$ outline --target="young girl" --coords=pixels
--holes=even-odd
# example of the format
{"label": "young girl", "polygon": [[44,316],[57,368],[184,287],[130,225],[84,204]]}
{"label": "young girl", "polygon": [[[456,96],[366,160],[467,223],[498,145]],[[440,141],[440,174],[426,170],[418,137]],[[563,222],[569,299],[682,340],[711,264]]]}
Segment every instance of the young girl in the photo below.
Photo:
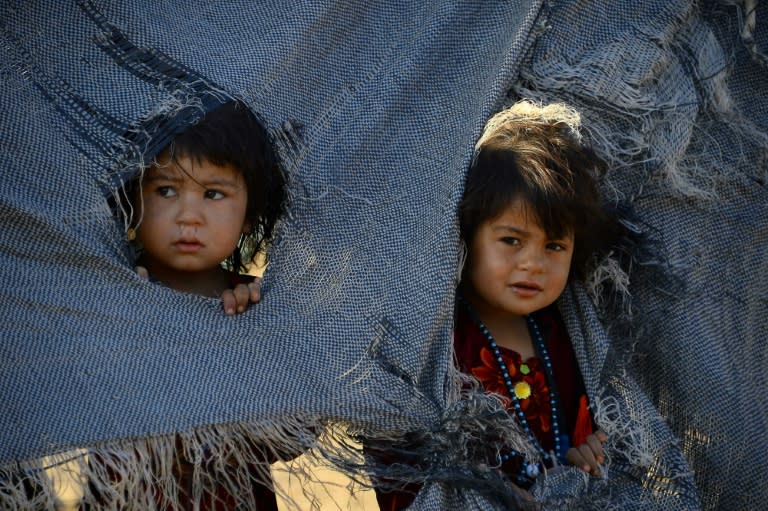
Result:
{"label": "young girl", "polygon": [[145,174],[129,185],[127,190],[134,217],[128,238],[137,241],[139,273],[173,289],[212,297],[221,295],[227,315],[243,311],[248,301],[259,301],[259,287],[252,277],[240,274],[271,239],[275,223],[282,211],[284,199],[284,177],[266,130],[259,120],[242,102],[232,101],[217,108],[177,137],[158,156]]}
{"label": "young girl", "polygon": [[[500,393],[510,414],[514,415],[548,469],[569,463],[597,477],[604,458],[602,447],[607,435],[594,427],[577,361],[555,303],[570,279],[584,278],[596,254],[608,248],[620,231],[618,222],[601,208],[600,197],[593,177],[601,166],[599,158],[581,143],[577,130],[579,114],[563,105],[540,107],[529,102],[520,102],[491,118],[476,146],[476,154],[467,178],[464,197],[460,205],[460,232],[468,250],[456,303],[454,346],[459,370],[477,378],[487,392]],[[501,451],[501,468],[515,484],[527,490],[543,468],[537,459],[526,459],[516,451],[507,449]],[[404,509],[413,500],[413,494],[377,492],[381,510]]]}
{"label": "young girl", "polygon": [[[606,438],[602,431],[594,431],[584,387],[572,348],[554,304],[570,279],[585,277],[596,254],[609,249],[621,230],[617,221],[603,209],[594,177],[602,166],[598,157],[580,142],[577,130],[579,114],[563,105],[538,106],[523,101],[491,118],[477,145],[477,155],[468,177],[460,211],[461,236],[467,244],[468,256],[459,292],[455,344],[459,368],[479,379],[486,390],[501,394],[548,466],[569,463],[598,476],[604,459],[601,444]],[[503,467],[523,487],[541,470],[535,462],[511,452],[502,454]]]}
{"label": "young girl", "polygon": [[[148,169],[127,186],[125,192],[132,215],[128,237],[137,245],[139,270],[152,280],[175,290],[212,297],[222,297],[227,314],[243,310],[249,301],[259,301],[258,282],[248,287],[253,278],[241,274],[271,239],[276,222],[284,208],[285,178],[267,130],[246,105],[239,101],[231,101],[211,111],[199,122],[178,135],[154,160]],[[177,490],[159,489],[155,492],[159,509],[222,509],[234,509],[246,502],[258,505],[257,509],[277,510],[275,494],[263,485],[252,484],[252,496],[234,495],[221,484],[207,491],[195,502],[194,480],[199,480],[201,468],[187,459],[178,441],[174,470]],[[110,496],[109,484],[97,485],[91,480],[91,490],[98,505],[105,505],[112,499],[121,499],[119,495]],[[228,460],[202,460],[202,471],[207,466],[228,465]],[[250,465],[249,470],[256,479],[268,469]],[[110,460],[101,459],[90,462],[108,464]],[[260,458],[255,445],[253,459]],[[262,466],[275,461],[265,459]],[[243,475],[232,473],[233,480]],[[120,479],[113,473],[112,480]]]}

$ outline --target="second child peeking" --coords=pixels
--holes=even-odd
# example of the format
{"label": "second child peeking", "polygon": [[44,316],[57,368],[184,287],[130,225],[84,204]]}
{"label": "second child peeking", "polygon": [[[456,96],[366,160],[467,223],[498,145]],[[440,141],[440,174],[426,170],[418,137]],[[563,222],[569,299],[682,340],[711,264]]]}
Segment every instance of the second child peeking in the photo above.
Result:
{"label": "second child peeking", "polygon": [[283,209],[285,180],[266,129],[246,105],[238,101],[230,101],[210,112],[199,122],[178,135],[153,161],[149,168],[131,184],[126,192],[133,208],[129,238],[136,238],[139,272],[174,290],[212,297],[222,297],[226,314],[241,312],[249,301],[259,301],[259,284],[243,273],[271,239],[275,224]]}
{"label": "second child peeking", "polygon": [[[622,233],[616,218],[602,207],[594,173],[603,165],[595,153],[582,143],[576,130],[580,114],[563,104],[541,106],[523,100],[490,118],[477,144],[475,158],[469,171],[459,211],[460,234],[468,250],[457,292],[454,329],[455,360],[460,371],[476,378],[486,392],[499,395],[539,455],[530,459],[502,445],[496,463],[512,484],[527,491],[545,471],[570,464],[594,476],[600,475],[605,456],[602,446],[608,436],[594,425],[580,369],[556,303],[569,281],[585,279],[598,255],[606,253]],[[419,484],[410,485],[402,491],[376,491],[380,509],[390,511],[405,509],[412,503]]]}
{"label": "second child peeking", "polygon": [[509,410],[540,454],[540,460],[524,459],[519,453],[503,449],[501,455],[502,469],[522,488],[527,488],[544,468],[571,464],[597,477],[604,458],[602,445],[607,435],[594,426],[580,369],[556,303],[570,280],[584,280],[599,255],[606,253],[617,240],[621,230],[615,217],[603,208],[595,177],[603,162],[580,140],[578,132],[579,113],[563,104],[540,106],[524,100],[490,118],[479,143],[460,207],[460,230],[467,247],[467,259],[458,293],[454,343],[459,369],[476,377],[487,391],[502,395]]}

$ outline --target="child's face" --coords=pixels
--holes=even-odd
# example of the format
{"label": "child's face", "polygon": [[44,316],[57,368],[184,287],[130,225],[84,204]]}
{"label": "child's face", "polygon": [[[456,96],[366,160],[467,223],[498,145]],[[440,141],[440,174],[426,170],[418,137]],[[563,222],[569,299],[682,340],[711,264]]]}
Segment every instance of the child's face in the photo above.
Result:
{"label": "child's face", "polygon": [[477,228],[469,247],[468,265],[465,270],[463,282],[471,302],[481,316],[489,314],[516,315],[526,315],[552,304],[564,290],[569,274],[574,245],[573,235],[569,233],[564,239],[551,239],[537,222],[526,201],[517,198],[499,216],[483,223]]}
{"label": "child's face", "polygon": [[205,160],[199,161],[185,157],[173,161],[164,156],[147,173],[141,183],[141,197],[137,197],[136,201],[142,220],[137,232],[137,239],[144,246],[143,262],[152,274],[198,272],[214,269],[234,251],[241,235],[247,228],[245,221],[247,201],[247,189],[242,175],[232,166],[217,166]]}

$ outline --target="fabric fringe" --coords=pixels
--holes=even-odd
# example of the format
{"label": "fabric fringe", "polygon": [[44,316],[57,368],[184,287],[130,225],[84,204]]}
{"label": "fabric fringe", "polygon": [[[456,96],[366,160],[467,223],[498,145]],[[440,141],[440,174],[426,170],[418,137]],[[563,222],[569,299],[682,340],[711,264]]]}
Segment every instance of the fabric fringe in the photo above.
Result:
{"label": "fabric fringe", "polygon": [[0,508],[12,510],[55,509],[63,481],[71,480],[82,494],[81,505],[89,509],[264,509],[264,502],[260,502],[259,486],[274,491],[290,503],[290,497],[283,488],[273,484],[270,467],[275,461],[286,461],[311,450],[324,426],[304,418],[281,418],[270,425],[244,424],[216,425],[177,434],[109,442],[2,467],[0,471]]}
{"label": "fabric fringe", "polygon": [[484,393],[476,379],[451,370],[454,383],[458,385],[458,394],[448,407],[437,425],[427,425],[419,431],[396,432],[383,436],[380,431],[350,431],[352,438],[358,438],[365,447],[364,466],[348,466],[349,460],[338,459],[334,453],[322,452],[323,456],[347,473],[364,472],[369,476],[372,485],[384,491],[401,491],[414,484],[424,488],[441,483],[441,488],[454,496],[444,497],[444,501],[460,501],[480,496],[501,509],[536,509],[538,505],[525,500],[517,488],[499,470],[501,448],[514,448],[531,459],[539,459],[539,455],[513,417],[509,415],[500,396]]}
{"label": "fabric fringe", "polygon": [[[89,509],[265,509],[255,488],[261,487],[276,492],[291,508],[300,509],[286,489],[274,483],[270,468],[274,462],[291,460],[300,455],[321,464],[333,467],[350,477],[353,489],[401,490],[411,485],[428,486],[437,483],[457,501],[481,497],[503,509],[537,509],[537,505],[528,501],[498,470],[501,447],[512,447],[534,459],[539,456],[497,396],[484,393],[473,378],[454,372],[455,383],[462,388],[437,425],[426,425],[418,431],[402,432],[365,431],[345,423],[313,420],[307,417],[280,418],[267,426],[251,423],[208,426],[177,434],[117,441],[85,447],[0,468],[0,510],[58,509],[63,484],[73,484],[81,495],[79,507]],[[299,467],[290,476],[304,483],[313,477]],[[302,490],[310,502],[316,501],[308,485],[302,483]]]}

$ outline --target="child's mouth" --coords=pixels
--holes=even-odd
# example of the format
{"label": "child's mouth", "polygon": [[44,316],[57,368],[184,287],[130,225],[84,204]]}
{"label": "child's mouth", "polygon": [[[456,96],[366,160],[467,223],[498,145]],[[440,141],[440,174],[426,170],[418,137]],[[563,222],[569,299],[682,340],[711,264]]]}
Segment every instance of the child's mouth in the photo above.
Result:
{"label": "child's mouth", "polygon": [[185,253],[195,253],[201,250],[203,246],[203,244],[197,241],[178,241],[173,244],[180,252]]}
{"label": "child's mouth", "polygon": [[527,297],[534,296],[542,291],[542,287],[537,284],[532,282],[517,282],[511,286],[517,294]]}

